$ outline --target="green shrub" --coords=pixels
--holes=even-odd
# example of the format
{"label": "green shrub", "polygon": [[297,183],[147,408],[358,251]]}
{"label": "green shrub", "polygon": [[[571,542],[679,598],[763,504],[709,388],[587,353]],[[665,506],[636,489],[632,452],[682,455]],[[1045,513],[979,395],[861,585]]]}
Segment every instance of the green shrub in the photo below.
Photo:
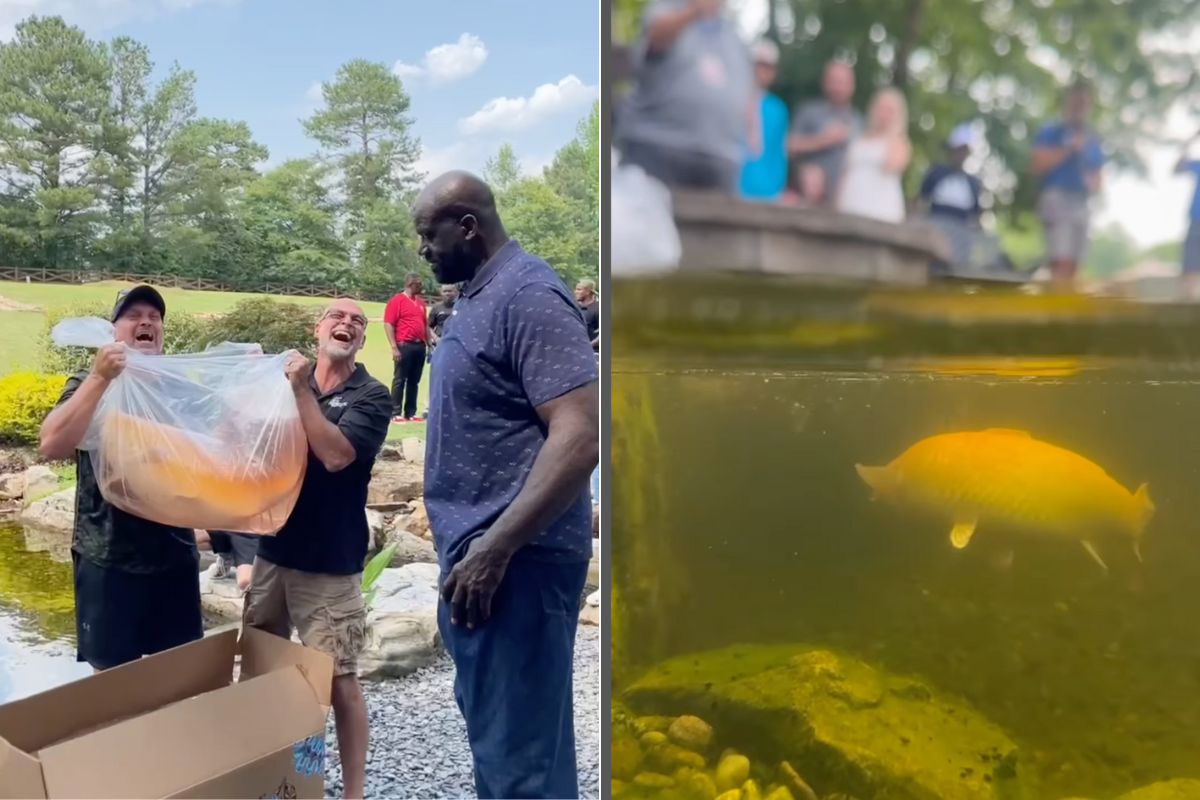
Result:
{"label": "green shrub", "polygon": [[[100,303],[78,303],[48,309],[45,315],[44,325],[38,341],[39,363],[42,372],[58,374],[71,374],[91,366],[95,352],[87,348],[56,346],[51,339],[50,334],[54,326],[63,319],[93,316],[109,319],[112,306]],[[207,339],[207,326],[203,320],[185,312],[177,311],[168,314],[164,321],[164,352],[168,354],[194,352],[203,349]]]}
{"label": "green shrub", "polygon": [[311,357],[315,351],[314,328],[320,311],[318,307],[278,301],[263,297],[243,300],[227,313],[207,321],[205,335],[206,344],[217,344],[222,342],[259,343],[266,353],[279,353],[291,349],[295,349]]}
{"label": "green shrub", "polygon": [[66,380],[62,375],[27,372],[16,372],[0,378],[0,442],[27,444],[36,442],[41,424],[57,402]]}

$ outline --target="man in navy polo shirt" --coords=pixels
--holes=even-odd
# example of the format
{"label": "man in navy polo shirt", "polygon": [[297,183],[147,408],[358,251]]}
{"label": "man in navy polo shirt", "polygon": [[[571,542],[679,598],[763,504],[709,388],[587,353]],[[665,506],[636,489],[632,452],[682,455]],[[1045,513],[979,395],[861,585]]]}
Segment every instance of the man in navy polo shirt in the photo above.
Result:
{"label": "man in navy polo shirt", "polygon": [[441,283],[466,282],[432,361],[424,495],[442,572],[439,629],[456,666],[455,696],[466,722],[474,760],[476,787],[479,798],[578,798],[572,699],[573,650],[581,597],[591,553],[589,475],[598,463],[598,369],[581,312],[560,278],[545,261],[524,251],[505,231],[488,186],[470,173],[450,172],[432,181],[419,195],[412,211],[420,249]]}

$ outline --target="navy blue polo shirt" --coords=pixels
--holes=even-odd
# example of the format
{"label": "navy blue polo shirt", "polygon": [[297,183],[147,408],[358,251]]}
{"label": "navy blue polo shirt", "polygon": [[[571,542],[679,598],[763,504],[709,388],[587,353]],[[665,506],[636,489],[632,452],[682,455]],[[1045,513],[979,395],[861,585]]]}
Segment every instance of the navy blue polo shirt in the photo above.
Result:
{"label": "navy blue polo shirt", "polygon": [[[425,500],[441,568],[444,572],[460,559],[468,543],[487,530],[518,495],[547,436],[535,408],[599,378],[598,368],[581,312],[559,276],[545,261],[526,252],[512,239],[487,262],[454,303],[452,319],[432,356],[425,476]],[[568,510],[517,555],[567,563],[591,558],[591,508],[588,487],[583,484]]]}
{"label": "navy blue polo shirt", "polygon": [[349,575],[362,572],[369,545],[370,534],[365,509],[373,466],[386,438],[392,409],[390,394],[385,386],[369,374],[360,362],[345,382],[323,394],[311,374],[309,383],[327,420],[335,425],[354,447],[357,459],[342,470],[331,473],[309,448],[307,466],[297,503],[287,521],[276,535],[259,539],[258,556],[279,566],[314,573]]}

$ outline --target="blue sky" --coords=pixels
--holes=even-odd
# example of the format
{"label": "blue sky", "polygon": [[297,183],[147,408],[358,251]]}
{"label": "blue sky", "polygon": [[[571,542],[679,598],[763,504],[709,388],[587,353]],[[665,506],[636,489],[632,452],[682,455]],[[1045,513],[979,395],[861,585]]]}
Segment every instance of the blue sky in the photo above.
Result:
{"label": "blue sky", "polygon": [[126,34],[146,44],[160,72],[174,60],[197,74],[196,100],[201,115],[247,121],[258,141],[270,148],[270,164],[315,151],[298,122],[319,105],[319,81],[331,79],[341,63],[360,57],[386,63],[400,74],[413,102],[410,111],[424,150],[420,166],[432,175],[450,168],[478,170],[503,142],[511,142],[527,170],[538,171],[571,136],[599,92],[599,12],[597,4],[583,0],[460,0],[452,5],[408,0],[27,0],[0,0],[0,40],[10,38],[14,23],[31,14],[60,14],[98,40]]}

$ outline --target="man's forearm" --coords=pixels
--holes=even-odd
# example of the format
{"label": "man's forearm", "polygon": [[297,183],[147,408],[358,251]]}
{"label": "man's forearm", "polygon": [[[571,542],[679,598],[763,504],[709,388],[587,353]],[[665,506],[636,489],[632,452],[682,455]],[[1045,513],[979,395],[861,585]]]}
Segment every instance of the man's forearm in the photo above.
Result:
{"label": "man's forearm", "polygon": [[338,472],[353,463],[356,454],[353,446],[337,427],[326,419],[312,391],[306,387],[295,391],[300,418],[308,440],[309,446],[313,453],[329,472]]}
{"label": "man's forearm", "polygon": [[398,348],[398,344],[396,340],[395,326],[386,322],[384,324],[385,336],[390,347],[394,350]]}
{"label": "man's forearm", "polygon": [[598,431],[590,426],[578,425],[567,431],[551,429],[543,446],[533,464],[526,482],[514,500],[481,539],[499,547],[510,556],[536,539],[573,504],[598,463],[599,451]]}
{"label": "man's forearm", "polygon": [[85,435],[101,399],[108,385],[108,381],[92,373],[80,383],[74,394],[61,406],[50,413],[41,426],[39,437],[39,452],[44,458],[59,459],[69,458],[75,451]]}
{"label": "man's forearm", "polygon": [[1061,147],[1047,147],[1035,148],[1032,159],[1032,172],[1036,175],[1041,175],[1054,169],[1067,160],[1076,151],[1068,146]]}
{"label": "man's forearm", "polygon": [[824,132],[807,136],[796,134],[790,134],[787,140],[787,149],[790,156],[807,155],[827,148],[830,143]]}

